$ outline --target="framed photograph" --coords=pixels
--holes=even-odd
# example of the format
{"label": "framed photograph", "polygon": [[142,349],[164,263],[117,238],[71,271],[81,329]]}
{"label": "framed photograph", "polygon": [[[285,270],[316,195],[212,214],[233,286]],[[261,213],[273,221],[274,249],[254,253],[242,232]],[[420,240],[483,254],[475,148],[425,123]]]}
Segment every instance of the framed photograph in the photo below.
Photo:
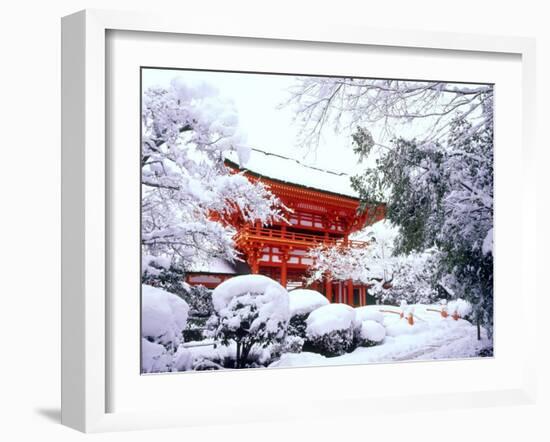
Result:
{"label": "framed photograph", "polygon": [[335,416],[401,410],[407,403],[431,409],[532,402],[534,395],[534,324],[527,307],[535,302],[534,280],[528,276],[534,238],[535,206],[530,204],[534,177],[524,173],[533,159],[534,42],[528,39],[332,27],[330,31],[313,27],[234,25],[197,20],[184,26],[169,17],[101,11],[85,11],[63,18],[63,132],[62,423],[85,432],[313,417],[328,407]]}

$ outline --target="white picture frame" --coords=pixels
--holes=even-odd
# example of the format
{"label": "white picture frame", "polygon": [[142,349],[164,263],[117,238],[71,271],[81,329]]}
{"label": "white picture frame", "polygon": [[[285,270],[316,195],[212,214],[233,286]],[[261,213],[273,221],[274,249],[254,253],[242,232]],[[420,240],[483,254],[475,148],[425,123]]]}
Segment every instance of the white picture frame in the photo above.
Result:
{"label": "white picture frame", "polygon": [[[338,26],[324,27],[319,24],[299,25],[288,23],[214,21],[210,18],[196,17],[184,26],[177,17],[97,10],[86,10],[63,18],[62,25],[62,334],[62,423],[84,432],[208,424],[210,420],[198,410],[192,417],[181,412],[108,412],[107,397],[111,387],[107,373],[109,350],[106,332],[109,314],[106,289],[108,273],[108,201],[106,139],[106,33],[111,30],[266,39],[410,48],[514,54],[521,57],[522,85],[522,135],[521,148],[523,172],[530,170],[535,156],[534,120],[535,88],[535,47],[533,39],[399,30],[394,31]],[[525,339],[523,385],[497,389],[448,394],[433,393],[408,397],[397,391],[379,398],[376,405],[343,395],[339,398],[343,408],[367,413],[376,409],[390,412],[406,409],[413,404],[416,410],[506,404],[533,403],[535,396],[535,339]],[[536,302],[536,279],[525,277],[536,246],[535,228],[530,228],[535,219],[535,174],[523,173],[521,250],[522,271],[519,304],[525,311]],[[288,410],[267,409],[258,411],[245,418],[251,420],[280,419],[291,416],[293,411],[291,406]],[[531,323],[527,330],[529,336],[534,337],[536,324]],[[313,410],[326,404],[328,399],[312,403]]]}

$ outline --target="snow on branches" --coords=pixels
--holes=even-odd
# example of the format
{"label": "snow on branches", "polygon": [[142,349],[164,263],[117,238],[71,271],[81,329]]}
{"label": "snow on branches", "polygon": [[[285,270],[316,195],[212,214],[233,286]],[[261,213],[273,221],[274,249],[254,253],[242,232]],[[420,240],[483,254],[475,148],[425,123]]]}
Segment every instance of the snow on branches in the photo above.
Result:
{"label": "snow on branches", "polygon": [[399,229],[396,253],[421,253],[436,246],[440,253],[438,272],[450,291],[467,299],[473,306],[473,315],[478,325],[485,325],[491,336],[493,316],[493,267],[492,244],[493,206],[493,85],[471,85],[439,82],[344,78],[304,78],[296,78],[296,84],[287,103],[294,107],[304,144],[317,146],[324,127],[329,124],[337,131],[343,128],[353,131],[354,150],[366,165],[365,172],[352,179],[354,188],[358,191],[363,201],[386,201],[387,216]]}
{"label": "snow on branches", "polygon": [[310,269],[307,282],[321,280],[328,271],[333,279],[345,280],[350,279],[367,284],[377,280],[391,280],[391,266],[393,243],[397,230],[389,222],[381,221],[351,238],[365,241],[369,243],[368,247],[353,248],[344,246],[330,247],[322,245],[310,250],[309,254],[313,259],[314,263]]}
{"label": "snow on branches", "polygon": [[[350,130],[358,126],[370,126],[382,122],[382,133],[392,139],[397,132],[414,121],[428,121],[420,124],[424,129],[422,139],[433,141],[446,138],[448,126],[457,113],[482,121],[481,125],[472,129],[477,130],[492,118],[492,104],[493,90],[491,85],[481,85],[469,86],[450,83],[419,81],[408,81],[385,79],[369,79],[326,77],[297,77],[295,86],[290,92],[291,96],[286,104],[292,106],[296,114],[296,120],[300,126],[303,144],[316,146],[321,138],[321,133],[326,124],[332,124],[336,130],[345,127]],[[371,138],[371,143],[375,145],[375,140]]]}
{"label": "snow on branches", "polygon": [[398,305],[403,299],[409,303],[432,303],[439,297],[437,268],[440,254],[436,248],[407,254],[394,255],[394,248],[393,243],[397,235],[397,229],[387,221],[380,221],[359,235],[360,238],[368,238],[369,245],[363,248],[341,247],[320,247],[313,249],[310,253],[315,263],[311,269],[309,278],[310,282],[321,279],[323,275],[330,274],[331,278],[338,280],[351,280],[365,284],[369,286],[369,292],[378,299],[381,303]]}
{"label": "snow on branches", "polygon": [[[191,263],[217,256],[232,259],[236,258],[233,243],[234,230],[230,225],[213,220],[212,213],[223,219],[236,215],[247,221],[258,221],[268,223],[280,217],[278,199],[260,183],[251,183],[244,175],[231,173],[224,164],[224,152],[235,151],[242,165],[248,160],[250,152],[238,130],[238,117],[232,103],[221,99],[215,90],[207,86],[191,87],[176,79],[166,88],[150,88],[143,92],[142,123],[142,245],[144,255],[156,257],[162,256],[170,260],[171,264],[186,268]],[[155,259],[149,259],[146,264],[155,263]],[[148,272],[149,266],[144,265],[144,271]]]}

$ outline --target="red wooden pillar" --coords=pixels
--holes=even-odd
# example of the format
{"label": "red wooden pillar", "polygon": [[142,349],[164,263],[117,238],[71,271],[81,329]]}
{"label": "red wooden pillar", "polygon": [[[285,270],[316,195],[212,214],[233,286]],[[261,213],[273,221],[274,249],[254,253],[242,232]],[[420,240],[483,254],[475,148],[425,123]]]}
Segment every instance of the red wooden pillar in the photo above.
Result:
{"label": "red wooden pillar", "polygon": [[252,274],[258,274],[259,272],[259,267],[260,253],[259,249],[255,248],[251,248],[248,252],[247,261],[250,266]]}
{"label": "red wooden pillar", "polygon": [[281,259],[282,257],[281,272],[281,285],[286,288],[287,284],[287,262],[289,257],[289,253],[285,250],[282,254]]}
{"label": "red wooden pillar", "polygon": [[351,306],[355,305],[354,304],[353,301],[353,282],[351,279],[347,281],[347,304]]}
{"label": "red wooden pillar", "polygon": [[252,259],[251,268],[252,274],[258,274],[259,272],[259,261],[257,258],[253,257]]}
{"label": "red wooden pillar", "polygon": [[360,293],[361,305],[363,306],[367,305],[366,300],[366,291],[364,286],[361,286],[360,289]]}
{"label": "red wooden pillar", "polygon": [[283,261],[281,267],[281,285],[286,288],[287,284],[287,263],[285,259],[283,257]]}

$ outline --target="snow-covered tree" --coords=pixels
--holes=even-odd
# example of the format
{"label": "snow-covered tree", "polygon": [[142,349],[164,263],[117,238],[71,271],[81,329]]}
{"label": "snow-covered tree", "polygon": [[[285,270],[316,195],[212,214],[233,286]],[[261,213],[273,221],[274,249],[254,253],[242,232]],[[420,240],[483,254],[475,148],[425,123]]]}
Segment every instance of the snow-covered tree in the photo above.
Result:
{"label": "snow-covered tree", "polygon": [[212,296],[214,308],[216,313],[216,328],[214,337],[224,345],[228,345],[233,341],[236,345],[235,368],[245,368],[253,346],[264,348],[274,344],[282,344],[285,339],[290,315],[288,291],[277,282],[263,275],[242,275],[227,280],[214,289]]}
{"label": "snow-covered tree", "polygon": [[[493,143],[492,121],[482,128],[476,128],[462,116],[458,116],[450,124],[449,135],[446,143],[429,143],[412,140],[396,139],[393,143],[393,148],[379,158],[375,167],[367,169],[365,174],[354,179],[354,185],[364,199],[384,195],[388,203],[387,217],[401,228],[396,249],[402,253],[422,251],[436,246],[440,251],[438,270],[441,277],[446,276],[452,295],[465,298],[473,304],[474,318],[479,324],[484,324],[492,333],[493,305],[493,261],[491,244],[493,221]],[[367,155],[372,147],[360,145],[362,136],[355,137],[356,146]]]}
{"label": "snow-covered tree", "polygon": [[492,332],[493,310],[493,267],[492,244],[493,210],[493,88],[490,84],[473,86],[435,82],[310,77],[298,79],[289,102],[294,105],[305,143],[315,146],[325,125],[329,123],[338,130],[346,127],[353,132],[354,150],[366,164],[366,172],[353,178],[353,184],[363,201],[384,201],[387,205],[387,217],[400,228],[396,253],[420,252],[436,247],[441,251],[438,271],[450,296],[460,296],[473,304],[473,318]]}
{"label": "snow-covered tree", "polygon": [[388,281],[392,278],[393,270],[393,245],[398,230],[387,221],[380,221],[353,236],[352,239],[364,241],[369,244],[365,247],[349,247],[344,245],[332,246],[321,245],[310,250],[309,254],[315,263],[309,268],[308,282],[322,280],[325,275],[330,274],[331,279],[342,280],[350,279],[368,284],[378,281]]}
{"label": "snow-covered tree", "polygon": [[436,249],[393,256],[388,249],[389,256],[383,256],[379,255],[376,242],[371,242],[371,246],[366,248],[332,247],[321,247],[311,250],[311,255],[315,260],[315,264],[311,266],[310,278],[314,280],[323,274],[330,273],[331,277],[338,280],[346,280],[351,279],[368,285],[370,294],[379,299],[381,303],[397,305],[403,300],[409,303],[432,303],[441,297],[441,289],[439,279],[439,262],[440,254]]}
{"label": "snow-covered tree", "polygon": [[435,249],[430,249],[426,251],[399,255],[394,258],[392,280],[384,285],[380,284],[375,284],[372,289],[374,295],[383,303],[388,304],[399,305],[401,301],[405,301],[410,304],[414,304],[418,303],[429,304],[433,303],[440,299],[442,295],[442,290],[439,279],[440,252]]}
{"label": "snow-covered tree", "polygon": [[154,275],[159,272],[159,258],[164,259],[161,267],[177,266],[184,269],[191,263],[217,256],[232,259],[236,258],[233,243],[234,228],[223,221],[237,216],[243,221],[258,221],[268,223],[279,217],[279,201],[260,183],[252,183],[241,174],[230,173],[224,164],[224,152],[236,150],[241,164],[246,163],[251,150],[245,145],[237,129],[238,119],[232,103],[222,100],[215,90],[207,86],[191,87],[179,80],[174,80],[168,88],[152,87],[143,92],[142,123],[142,244],[144,260],[143,270]]}

